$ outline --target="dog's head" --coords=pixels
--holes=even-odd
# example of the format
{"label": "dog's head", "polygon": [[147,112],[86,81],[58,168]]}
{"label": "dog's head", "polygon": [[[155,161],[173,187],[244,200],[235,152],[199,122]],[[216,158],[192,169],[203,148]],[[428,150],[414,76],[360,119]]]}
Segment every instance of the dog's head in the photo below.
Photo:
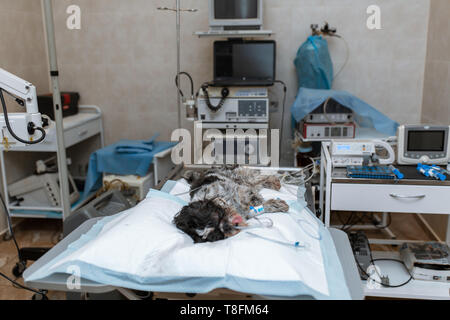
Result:
{"label": "dog's head", "polygon": [[189,205],[183,207],[181,211],[174,217],[174,224],[181,230],[188,234],[193,239],[195,243],[204,242],[212,242],[222,240],[232,236],[240,232],[233,227],[244,224],[243,218],[237,214],[229,214],[227,210],[217,204],[212,200],[203,200],[190,203]]}

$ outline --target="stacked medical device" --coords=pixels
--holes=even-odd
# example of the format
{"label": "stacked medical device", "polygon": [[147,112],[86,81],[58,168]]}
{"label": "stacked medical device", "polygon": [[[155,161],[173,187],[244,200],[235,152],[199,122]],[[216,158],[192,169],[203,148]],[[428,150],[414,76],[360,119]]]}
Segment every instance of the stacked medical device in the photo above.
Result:
{"label": "stacked medical device", "polygon": [[[263,0],[258,0],[239,2],[230,2],[209,0],[209,18],[210,30],[206,32],[196,32],[199,37],[219,37],[228,39],[215,41],[213,48],[213,80],[202,84],[196,95],[194,95],[194,86],[191,75],[182,71],[175,79],[186,108],[186,118],[195,122],[197,127],[204,129],[214,129],[221,133],[221,137],[214,136],[201,147],[206,150],[207,146],[213,146],[215,160],[216,164],[244,162],[240,164],[261,164],[259,153],[260,130],[267,130],[270,126],[270,99],[269,88],[277,82],[283,83],[276,80],[276,42],[271,40],[254,40],[255,37],[262,37],[269,36],[272,32],[263,30]],[[191,83],[191,97],[184,94],[180,88],[180,79],[182,75],[187,76]],[[252,163],[250,159],[254,159],[258,163]],[[283,91],[286,95],[286,85]],[[236,131],[231,133],[230,128]]]}
{"label": "stacked medical device", "polygon": [[333,99],[329,98],[322,104],[309,114],[301,121],[297,125],[297,129],[301,134],[303,138],[310,139],[350,139],[355,137],[356,127],[353,118],[354,118],[353,111],[345,106],[339,103]]}

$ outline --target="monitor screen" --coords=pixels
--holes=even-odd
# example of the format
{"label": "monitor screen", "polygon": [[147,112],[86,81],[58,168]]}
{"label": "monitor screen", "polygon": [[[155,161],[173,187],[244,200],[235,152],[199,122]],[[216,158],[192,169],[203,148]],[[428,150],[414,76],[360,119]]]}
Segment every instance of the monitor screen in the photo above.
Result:
{"label": "monitor screen", "polygon": [[444,151],[445,147],[445,131],[439,130],[441,131],[408,131],[408,137],[407,150],[411,152],[432,151],[439,152]]}
{"label": "monitor screen", "polygon": [[219,20],[236,19],[258,19],[258,0],[214,0],[214,18]]}
{"label": "monitor screen", "polygon": [[255,41],[245,42],[217,41],[214,46],[215,71],[214,78],[215,81],[231,80],[250,80],[273,81],[275,78],[275,41]]}

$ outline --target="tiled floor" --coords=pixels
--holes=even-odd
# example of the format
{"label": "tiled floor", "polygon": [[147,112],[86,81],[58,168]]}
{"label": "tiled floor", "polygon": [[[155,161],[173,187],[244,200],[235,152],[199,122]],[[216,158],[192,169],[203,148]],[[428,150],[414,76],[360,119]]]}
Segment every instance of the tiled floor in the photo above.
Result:
{"label": "tiled floor", "polygon": [[[17,240],[20,247],[49,247],[55,245],[62,230],[62,225],[61,221],[53,220],[35,220],[33,219],[24,221],[15,228]],[[398,237],[404,239],[406,238],[416,240],[429,240],[428,235],[423,230],[417,219],[412,214],[392,214],[392,230],[396,233]],[[10,277],[12,277],[12,269],[17,261],[17,252],[12,241],[4,241],[0,240],[0,271]],[[0,300],[31,299],[33,293],[20,289],[16,288],[3,278],[0,278]],[[234,293],[227,290],[217,290],[207,295],[199,295],[195,298],[208,299],[212,298],[229,299],[248,299],[248,296],[238,293]],[[158,298],[171,298],[175,299],[186,298],[186,295],[172,294],[154,294]],[[60,292],[49,292],[48,297],[51,299],[65,299],[65,294]],[[368,232],[369,237],[378,237],[382,238],[383,234],[379,231]],[[372,249],[381,250],[392,250],[391,246],[377,246]],[[347,221],[348,214],[343,213],[340,220]],[[340,223],[336,213],[333,216],[333,222]],[[23,284],[23,280],[21,278],[16,281]]]}

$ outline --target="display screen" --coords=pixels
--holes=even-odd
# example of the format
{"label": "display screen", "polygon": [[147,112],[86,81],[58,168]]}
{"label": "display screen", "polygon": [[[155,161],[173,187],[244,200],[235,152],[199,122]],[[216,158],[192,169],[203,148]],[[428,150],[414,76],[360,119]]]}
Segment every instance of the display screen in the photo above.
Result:
{"label": "display screen", "polygon": [[215,43],[215,64],[214,77],[215,81],[236,79],[234,80],[264,80],[273,81],[275,78],[275,42],[272,41],[248,42],[237,43],[225,41],[220,41]]}
{"label": "display screen", "polygon": [[214,13],[215,19],[221,20],[234,19],[258,19],[258,0],[214,0]]}
{"label": "display screen", "polygon": [[445,131],[408,131],[408,137],[407,150],[411,152],[412,151],[418,151],[416,152],[425,151],[432,151],[439,152],[444,151],[445,143]]}

